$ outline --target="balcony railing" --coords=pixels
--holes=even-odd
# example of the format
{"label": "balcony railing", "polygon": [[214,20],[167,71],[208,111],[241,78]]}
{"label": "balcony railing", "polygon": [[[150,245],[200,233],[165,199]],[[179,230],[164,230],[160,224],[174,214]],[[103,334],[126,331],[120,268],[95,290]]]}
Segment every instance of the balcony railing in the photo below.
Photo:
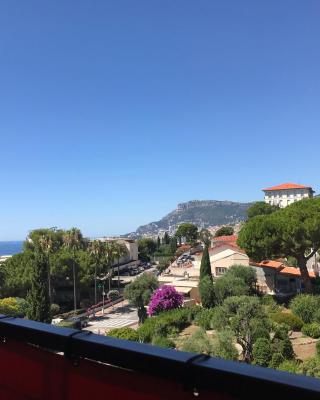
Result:
{"label": "balcony railing", "polygon": [[172,350],[164,349],[149,345],[115,339],[86,332],[44,324],[22,319],[0,316],[0,399],[104,399],[159,399],[174,400],[191,398],[198,396],[203,399],[248,399],[252,398],[297,399],[320,399],[320,380],[240,363]]}

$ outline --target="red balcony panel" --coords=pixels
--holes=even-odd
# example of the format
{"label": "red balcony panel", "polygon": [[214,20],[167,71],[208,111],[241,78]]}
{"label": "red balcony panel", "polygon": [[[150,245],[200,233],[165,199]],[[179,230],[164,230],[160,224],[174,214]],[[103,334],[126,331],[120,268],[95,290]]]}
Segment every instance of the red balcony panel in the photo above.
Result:
{"label": "red balcony panel", "polygon": [[[0,399],[8,399],[12,400],[19,399],[66,399],[85,399],[89,400],[96,399],[129,400],[162,399],[170,400],[189,399],[195,399],[191,390],[186,390],[183,383],[178,383],[170,380],[170,372],[168,372],[168,379],[162,379],[92,361],[80,359],[78,365],[63,356],[37,348],[37,347],[10,340],[0,345]],[[211,393],[201,393],[201,399],[217,399],[230,400],[231,396],[209,392]]]}

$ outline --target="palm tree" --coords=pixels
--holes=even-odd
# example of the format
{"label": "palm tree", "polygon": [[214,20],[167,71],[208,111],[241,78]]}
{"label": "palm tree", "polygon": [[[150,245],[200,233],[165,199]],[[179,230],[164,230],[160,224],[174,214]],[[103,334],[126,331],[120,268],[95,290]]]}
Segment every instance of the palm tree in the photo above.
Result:
{"label": "palm tree", "polygon": [[48,290],[50,305],[52,301],[51,278],[50,263],[50,258],[49,254],[52,252],[53,248],[53,243],[52,239],[48,233],[40,236],[39,241],[39,246],[41,250],[45,253],[47,261],[47,271],[48,277],[47,275],[48,283]]}
{"label": "palm tree", "polygon": [[69,249],[72,253],[73,278],[74,296],[74,312],[76,312],[77,306],[76,284],[76,276],[75,257],[75,253],[83,247],[83,237],[81,231],[77,228],[73,228],[67,231],[66,231],[63,238],[64,246]]}
{"label": "palm tree", "polygon": [[94,269],[95,267],[94,276],[94,286],[95,304],[97,304],[97,271],[98,265],[100,268],[102,263],[103,265],[104,259],[106,256],[106,243],[103,242],[99,240],[94,240],[89,244],[88,249],[91,258],[94,263]]}
{"label": "palm tree", "polygon": [[115,258],[117,261],[117,266],[118,284],[118,290],[120,290],[120,272],[119,274],[120,260],[121,258],[128,254],[128,252],[127,248],[124,244],[119,242],[115,242],[114,245],[114,254]]}

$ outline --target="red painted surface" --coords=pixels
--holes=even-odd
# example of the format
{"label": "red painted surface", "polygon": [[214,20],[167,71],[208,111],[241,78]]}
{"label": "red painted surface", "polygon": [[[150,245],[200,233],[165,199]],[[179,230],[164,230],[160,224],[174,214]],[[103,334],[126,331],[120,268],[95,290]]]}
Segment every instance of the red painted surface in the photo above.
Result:
{"label": "red painted surface", "polygon": [[[39,399],[54,400],[85,399],[89,400],[98,399],[127,400],[164,399],[168,400],[191,399],[195,398],[192,392],[185,389],[183,383],[175,382],[113,367],[102,364],[81,359],[76,367],[71,361],[60,355],[45,351],[33,346],[30,346],[9,340],[8,342],[0,344],[0,400],[33,399]],[[211,393],[200,393],[201,399],[231,399],[223,394],[209,392]]]}

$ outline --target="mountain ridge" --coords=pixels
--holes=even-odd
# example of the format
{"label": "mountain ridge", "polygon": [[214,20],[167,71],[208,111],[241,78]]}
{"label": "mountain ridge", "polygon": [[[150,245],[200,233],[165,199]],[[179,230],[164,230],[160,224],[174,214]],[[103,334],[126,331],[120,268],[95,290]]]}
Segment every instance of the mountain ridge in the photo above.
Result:
{"label": "mountain ridge", "polygon": [[180,203],[177,205],[176,209],[170,212],[158,221],[154,221],[144,225],[139,226],[136,231],[123,236],[135,238],[143,236],[156,236],[165,231],[169,232],[169,234],[174,234],[176,230],[181,223],[188,222],[195,224],[200,228],[207,228],[211,226],[228,225],[234,225],[246,219],[247,215],[247,210],[253,203],[246,203],[223,200],[191,200],[191,201]]}

